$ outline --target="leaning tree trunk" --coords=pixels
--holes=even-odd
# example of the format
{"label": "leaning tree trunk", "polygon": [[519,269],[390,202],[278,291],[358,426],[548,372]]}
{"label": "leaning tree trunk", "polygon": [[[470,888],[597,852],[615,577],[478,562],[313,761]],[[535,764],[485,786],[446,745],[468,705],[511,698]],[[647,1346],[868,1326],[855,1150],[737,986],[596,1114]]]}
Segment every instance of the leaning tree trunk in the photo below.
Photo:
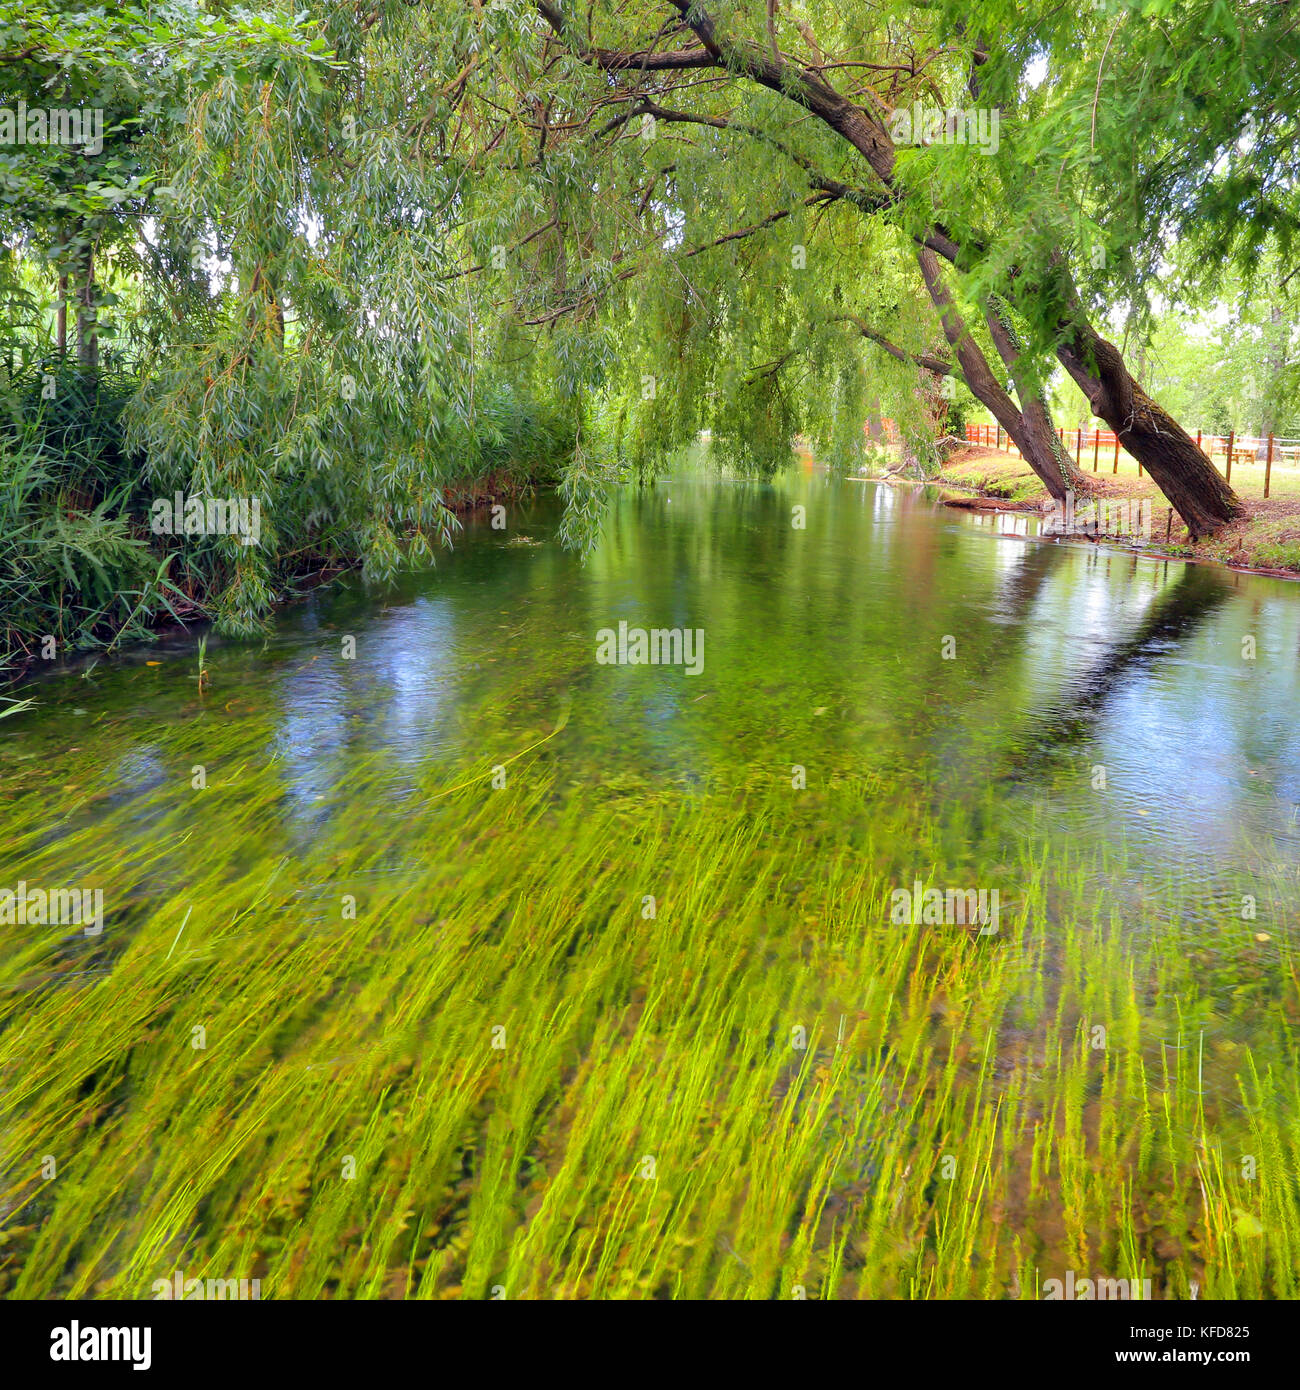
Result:
{"label": "leaning tree trunk", "polygon": [[1139,461],[1185,523],[1192,540],[1207,535],[1242,515],[1244,508],[1234,492],[1179,423],[1144,391],[1126,368],[1119,350],[1088,328],[1076,328],[1071,340],[1058,348],[1058,357],[1090,401],[1092,412],[1116,432],[1125,449]]}
{"label": "leaning tree trunk", "polygon": [[993,342],[1004,362],[1019,397],[1024,430],[1032,442],[1034,457],[1051,460],[1053,470],[1059,474],[1067,491],[1086,498],[1092,491],[1092,483],[1076,466],[1061,443],[1040,385],[1026,367],[1023,356],[1023,347],[1005,306],[997,296],[990,296],[986,305],[986,319]]}
{"label": "leaning tree trunk", "polygon": [[971,337],[943,280],[937,257],[927,247],[918,250],[918,259],[929,294],[939,314],[944,333],[961,368],[963,379],[976,398],[989,409],[1017,446],[1022,456],[1055,500],[1063,502],[1071,491],[1086,492],[1086,485],[1077,482],[1074,470],[1064,464],[1044,436],[1044,420],[1047,433],[1054,442],[1055,436],[1044,409],[1041,419],[1028,420],[1002,387],[981,350]]}
{"label": "leaning tree trunk", "polygon": [[1126,450],[1138,460],[1185,523],[1192,540],[1210,534],[1242,515],[1245,509],[1229,485],[1178,422],[1147,394],[1128,370],[1119,349],[1099,335],[1086,320],[1067,272],[1058,258],[1055,266],[1069,317],[1062,321],[1063,336],[1057,348],[1057,357],[1087,397],[1093,413],[1115,431]]}

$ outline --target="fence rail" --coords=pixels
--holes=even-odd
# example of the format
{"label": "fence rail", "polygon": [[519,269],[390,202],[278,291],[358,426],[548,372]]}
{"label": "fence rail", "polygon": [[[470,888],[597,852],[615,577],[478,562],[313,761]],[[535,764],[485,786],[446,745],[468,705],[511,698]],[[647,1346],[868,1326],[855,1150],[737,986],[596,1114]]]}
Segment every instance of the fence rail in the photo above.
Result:
{"label": "fence rail", "polygon": [[[1264,497],[1269,497],[1272,468],[1275,461],[1280,467],[1300,466],[1300,439],[1273,435],[1256,436],[1231,432],[1225,435],[1207,433],[1197,430],[1196,444],[1211,462],[1220,457],[1225,461],[1225,478],[1230,484],[1233,463],[1242,464],[1261,462],[1265,464]],[[1084,470],[1087,449],[1092,449],[1092,472],[1098,472],[1103,453],[1112,459],[1111,473],[1118,473],[1121,440],[1114,431],[1100,429],[1068,431],[1062,426],[1057,433],[1063,445],[1072,444],[1076,466]],[[998,425],[966,424],[965,434],[967,442],[1010,452],[1013,447],[1010,437]],[[1138,462],[1138,477],[1144,476],[1144,468]]]}

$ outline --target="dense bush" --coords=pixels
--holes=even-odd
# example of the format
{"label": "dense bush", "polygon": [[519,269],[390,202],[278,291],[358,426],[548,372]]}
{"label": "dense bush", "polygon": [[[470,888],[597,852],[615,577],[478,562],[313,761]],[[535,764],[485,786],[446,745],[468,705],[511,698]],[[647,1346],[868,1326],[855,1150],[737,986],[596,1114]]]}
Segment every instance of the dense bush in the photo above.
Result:
{"label": "dense bush", "polygon": [[[334,445],[328,489],[311,457],[264,472],[256,489],[267,520],[254,558],[236,536],[153,535],[150,507],[155,497],[225,495],[229,481],[178,464],[175,454],[159,466],[147,458],[128,426],[141,384],[129,372],[99,373],[61,366],[34,367],[0,380],[0,664],[144,637],[160,621],[212,617],[227,631],[250,633],[267,620],[273,603],[305,575],[327,567],[368,562],[376,534],[384,536],[383,577],[398,565],[426,561],[431,553],[425,528],[404,494],[366,489],[358,472],[349,477],[346,441]],[[477,431],[454,427],[446,432],[437,456],[415,466],[409,485],[429,497],[446,539],[455,523],[443,498],[473,497],[485,478],[495,487],[517,488],[552,479],[574,446],[575,424],[562,410],[540,407],[527,395],[507,384],[486,388],[476,411]]]}
{"label": "dense bush", "polygon": [[120,634],[142,635],[147,624],[175,608],[164,569],[131,515],[140,484],[138,467],[124,447],[119,417],[136,384],[129,375],[88,373],[65,367],[35,367],[4,379],[0,437],[0,661],[7,663],[25,655],[61,653],[65,648],[94,645]]}

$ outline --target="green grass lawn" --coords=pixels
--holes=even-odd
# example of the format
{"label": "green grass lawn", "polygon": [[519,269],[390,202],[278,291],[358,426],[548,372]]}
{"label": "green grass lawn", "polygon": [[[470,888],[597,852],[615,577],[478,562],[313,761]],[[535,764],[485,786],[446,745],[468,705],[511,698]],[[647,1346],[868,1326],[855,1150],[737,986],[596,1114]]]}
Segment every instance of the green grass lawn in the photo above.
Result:
{"label": "green grass lawn", "polygon": [[[1231,485],[1240,496],[1253,499],[1263,499],[1266,467],[1264,462],[1244,463],[1235,458],[1232,466]],[[1103,446],[1099,452],[1096,472],[1100,475],[1137,481],[1140,477],[1149,483],[1149,475],[1139,472],[1138,461],[1121,448],[1117,469],[1113,446]],[[1293,460],[1283,464],[1275,456],[1269,477],[1269,498],[1300,498],[1300,468]],[[1093,453],[1091,444],[1085,439],[1077,464],[1086,473],[1093,474]],[[1226,458],[1220,453],[1211,460],[1220,474],[1225,472]],[[1022,456],[1013,444],[1007,449],[1005,437],[1002,451],[1015,460]],[[1067,433],[1066,447],[1071,459],[1075,459],[1076,453]],[[1153,495],[1159,494],[1152,484]]]}

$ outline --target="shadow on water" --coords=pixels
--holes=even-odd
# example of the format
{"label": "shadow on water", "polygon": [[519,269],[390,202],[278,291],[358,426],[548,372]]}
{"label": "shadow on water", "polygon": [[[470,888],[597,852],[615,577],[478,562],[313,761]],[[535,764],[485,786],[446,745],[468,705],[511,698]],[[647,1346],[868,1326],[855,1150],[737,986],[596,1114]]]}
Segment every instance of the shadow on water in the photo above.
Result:
{"label": "shadow on water", "polygon": [[[1031,742],[1037,758],[1015,772],[1006,774],[1003,780],[1026,780],[1046,775],[1059,757],[1074,752],[1094,737],[1098,723],[1113,696],[1127,678],[1147,673],[1154,664],[1172,654],[1180,644],[1185,644],[1228,599],[1232,588],[1218,572],[1206,566],[1186,565],[1181,576],[1154,598],[1130,634],[1118,640],[1080,675],[1072,676],[1058,703],[1032,715]],[[1014,585],[1016,609],[1026,613],[1050,569],[1027,558],[1025,568],[1031,571]]]}

